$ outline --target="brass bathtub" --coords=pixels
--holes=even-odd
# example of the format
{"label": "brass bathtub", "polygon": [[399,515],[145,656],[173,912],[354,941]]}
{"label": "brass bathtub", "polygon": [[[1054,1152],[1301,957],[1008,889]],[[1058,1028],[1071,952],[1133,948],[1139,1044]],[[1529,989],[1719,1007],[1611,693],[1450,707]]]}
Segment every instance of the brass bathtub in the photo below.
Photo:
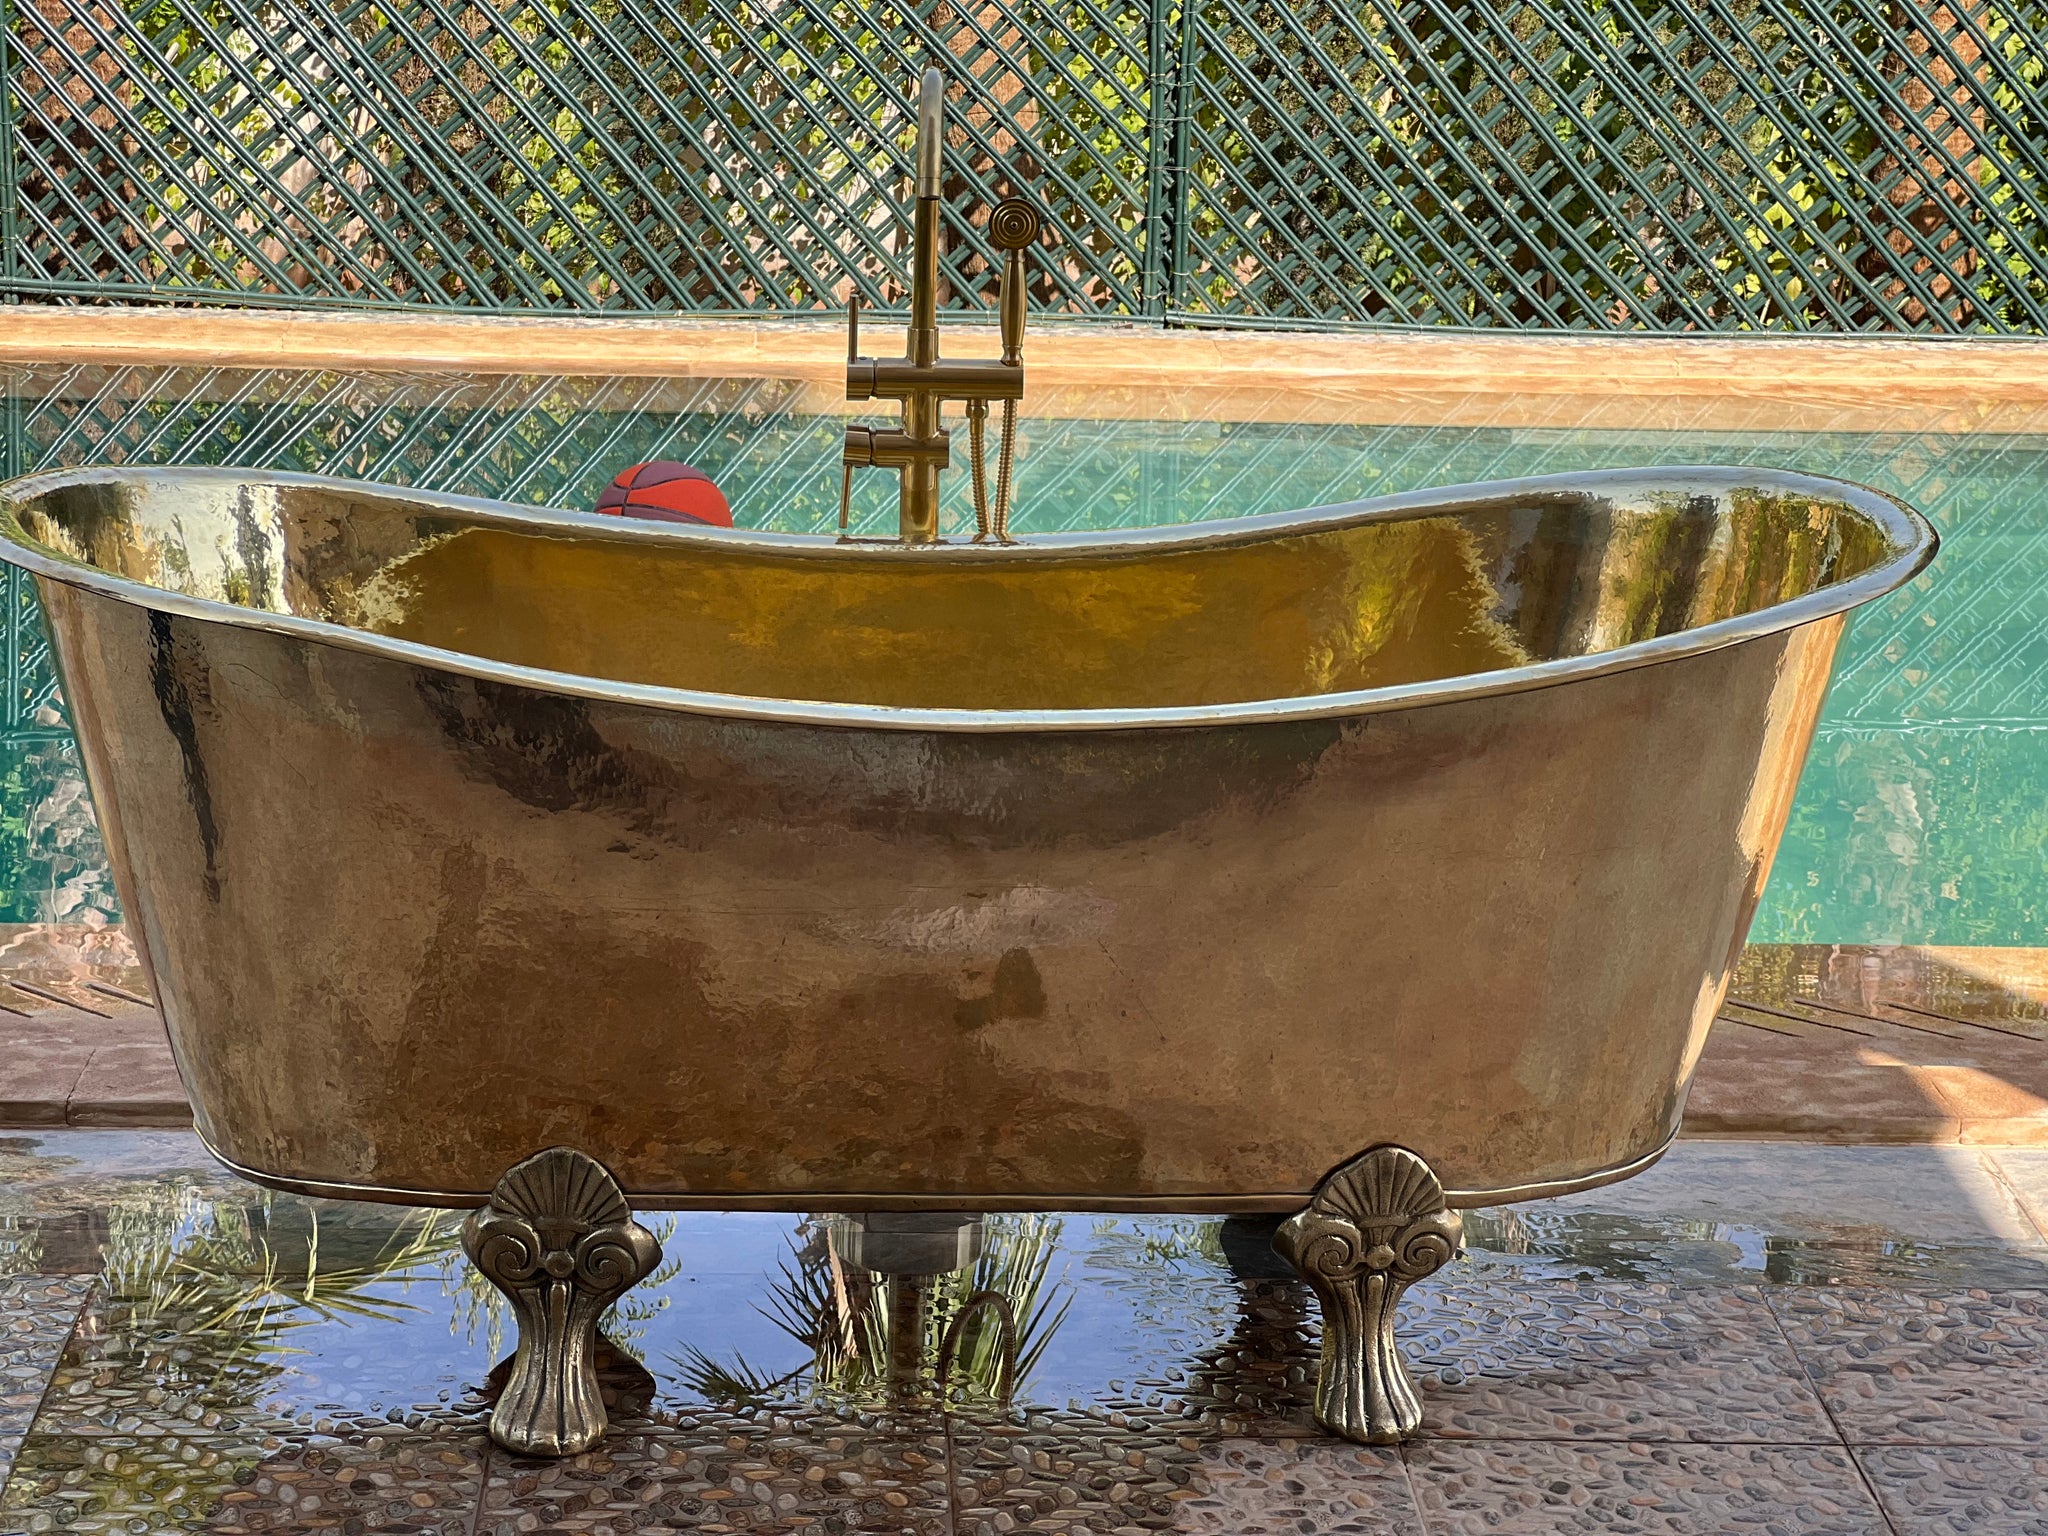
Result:
{"label": "brass bathtub", "polygon": [[[1919,572],[1937,545],[1923,518],[1875,491],[1785,472],[1677,468],[1548,477],[1188,527],[1036,538],[1024,547],[886,547],[630,523],[276,473],[87,469],[8,486],[0,555],[34,573],[122,898],[207,1144],[252,1180],[313,1194],[509,1210],[499,1176],[543,1147],[577,1148],[644,1206],[856,1211],[1057,1208],[1299,1213],[1281,1243],[1332,1301],[1331,1222],[1384,1303],[1456,1245],[1455,1208],[1581,1189],[1642,1169],[1666,1147],[1780,837],[1847,612]],[[1324,1393],[1399,1395],[1398,1366],[1368,1357],[1338,1385]],[[1343,1431],[1390,1439],[1407,1407],[1367,1402]],[[632,1227],[617,1201],[585,1225]]]}

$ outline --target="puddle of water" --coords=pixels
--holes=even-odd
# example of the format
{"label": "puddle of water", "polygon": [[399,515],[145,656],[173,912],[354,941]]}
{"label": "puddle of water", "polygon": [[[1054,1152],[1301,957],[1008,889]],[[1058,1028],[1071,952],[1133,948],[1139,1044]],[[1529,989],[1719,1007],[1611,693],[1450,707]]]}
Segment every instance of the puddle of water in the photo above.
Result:
{"label": "puddle of water", "polygon": [[[460,1214],[307,1200],[256,1189],[206,1165],[194,1139],[181,1133],[68,1132],[0,1138],[0,1274],[55,1268],[104,1271],[104,1293],[76,1332],[44,1411],[46,1428],[208,1417],[267,1433],[475,1417],[491,1365],[509,1351],[513,1329],[502,1299],[470,1271],[459,1250]],[[1314,1306],[1267,1247],[1271,1222],[1071,1214],[991,1217],[976,1267],[926,1281],[915,1320],[914,1391],[927,1392],[939,1335],[971,1291],[998,1289],[1025,1323],[1019,1398],[1049,1407],[1146,1408],[1166,1398],[1296,1412],[1314,1357]],[[606,1334],[654,1374],[654,1413],[705,1404],[748,1409],[804,1399],[867,1408],[898,1399],[907,1378],[891,1378],[894,1282],[843,1266],[835,1278],[823,1220],[793,1216],[682,1214],[647,1217],[666,1251],[661,1267],[611,1314]],[[1526,1280],[1903,1286],[1929,1288],[2048,1286],[2048,1256],[1968,1244],[1931,1244],[1867,1228],[1779,1234],[1753,1227],[1536,1205],[1467,1213],[1468,1256],[1407,1300],[1411,1326],[1456,1329],[1465,1292],[1510,1296]],[[969,1401],[989,1397],[996,1379],[993,1333],[966,1336],[961,1386]]]}
{"label": "puddle of water", "polygon": [[1933,1290],[1973,1286],[2048,1287],[2048,1253],[2030,1253],[1989,1245],[1917,1241],[1909,1235],[1864,1227],[1845,1228],[1829,1235],[1789,1234],[1739,1223],[1654,1218],[1529,1205],[1466,1213],[1467,1254],[1476,1265],[1508,1266],[1536,1278],[1689,1283],[1875,1286]]}

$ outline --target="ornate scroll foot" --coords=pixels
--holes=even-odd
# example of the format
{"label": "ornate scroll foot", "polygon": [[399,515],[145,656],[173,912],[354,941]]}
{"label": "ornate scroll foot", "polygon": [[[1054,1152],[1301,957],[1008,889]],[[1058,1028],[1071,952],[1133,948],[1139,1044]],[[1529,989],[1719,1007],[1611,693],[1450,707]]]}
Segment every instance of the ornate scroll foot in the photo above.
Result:
{"label": "ornate scroll foot", "polygon": [[1458,1251],[1462,1236],[1462,1217],[1446,1208],[1441,1184],[1422,1158],[1398,1146],[1378,1146],[1336,1169],[1322,1181],[1307,1209],[1280,1225],[1273,1245],[1310,1284],[1322,1305],[1323,1337],[1314,1416],[1324,1429],[1357,1443],[1394,1444],[1409,1438],[1421,1424],[1422,1405],[1396,1347],[1393,1325],[1397,1299],[1411,1283],[1436,1271]]}
{"label": "ornate scroll foot", "polygon": [[652,1234],[635,1222],[619,1185],[602,1165],[574,1148],[556,1147],[527,1158],[503,1175],[485,1206],[469,1214],[463,1229],[463,1248],[480,1273],[508,1297],[517,1316],[518,1340],[508,1380],[490,1418],[490,1435],[500,1445],[519,1454],[566,1457],[588,1449],[602,1438],[607,1425],[595,1360],[596,1325],[605,1308],[659,1262],[660,1246]]}

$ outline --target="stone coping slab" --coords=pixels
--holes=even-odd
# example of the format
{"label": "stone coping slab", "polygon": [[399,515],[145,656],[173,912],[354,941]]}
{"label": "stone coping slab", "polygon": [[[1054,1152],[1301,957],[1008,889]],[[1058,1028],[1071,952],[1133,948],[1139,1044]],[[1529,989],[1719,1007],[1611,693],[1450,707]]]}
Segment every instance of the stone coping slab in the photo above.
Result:
{"label": "stone coping slab", "polygon": [[[1525,427],[2010,433],[2048,431],[2048,342],[2024,338],[1535,336],[1202,329],[1036,318],[1027,339],[1028,413],[1098,419],[1279,421]],[[26,304],[0,311],[0,362],[627,376],[784,378],[805,383],[807,408],[829,415],[846,411],[844,324],[835,317],[492,317]],[[947,349],[964,356],[993,353],[995,330],[942,317]],[[887,348],[890,320],[870,316],[870,346]]]}

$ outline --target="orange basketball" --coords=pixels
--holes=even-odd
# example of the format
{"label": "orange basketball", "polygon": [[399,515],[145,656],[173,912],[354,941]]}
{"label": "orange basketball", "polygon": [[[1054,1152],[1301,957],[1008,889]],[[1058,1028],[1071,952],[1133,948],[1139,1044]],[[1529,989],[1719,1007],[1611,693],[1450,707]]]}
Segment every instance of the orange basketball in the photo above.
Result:
{"label": "orange basketball", "polygon": [[670,460],[658,460],[637,464],[621,472],[604,491],[592,511],[675,522],[733,527],[733,517],[723,494],[708,475],[690,465]]}

